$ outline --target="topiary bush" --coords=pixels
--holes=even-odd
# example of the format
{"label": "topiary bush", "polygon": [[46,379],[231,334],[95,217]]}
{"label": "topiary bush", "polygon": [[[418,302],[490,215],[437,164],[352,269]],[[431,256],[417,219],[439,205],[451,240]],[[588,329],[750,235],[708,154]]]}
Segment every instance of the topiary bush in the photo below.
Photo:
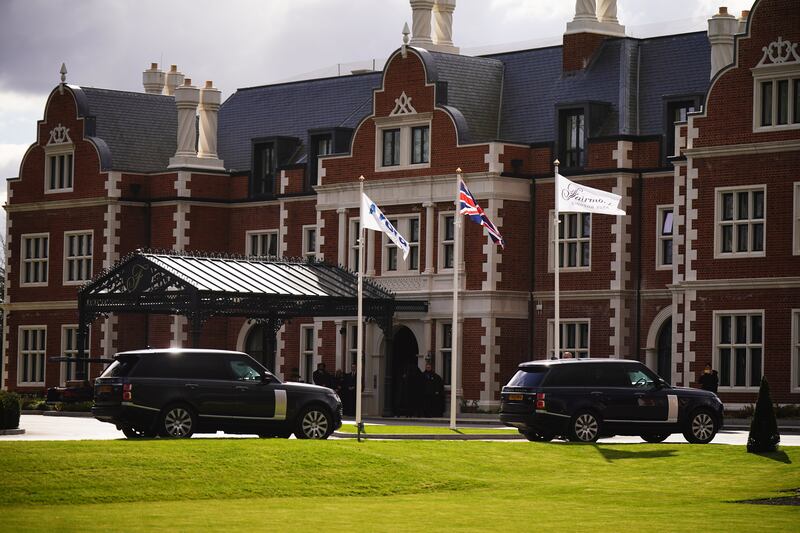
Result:
{"label": "topiary bush", "polygon": [[0,391],[0,429],[14,429],[18,428],[19,424],[21,409],[21,402],[20,398],[17,394],[3,391]]}
{"label": "topiary bush", "polygon": [[776,451],[780,438],[778,431],[775,413],[771,399],[769,387],[766,377],[762,377],[759,393],[751,425],[747,443],[747,453],[760,453]]}

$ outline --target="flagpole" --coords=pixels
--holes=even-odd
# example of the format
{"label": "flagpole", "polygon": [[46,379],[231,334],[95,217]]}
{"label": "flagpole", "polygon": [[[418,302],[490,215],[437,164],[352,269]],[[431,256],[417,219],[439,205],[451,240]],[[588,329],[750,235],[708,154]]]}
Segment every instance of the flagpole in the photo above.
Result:
{"label": "flagpole", "polygon": [[559,219],[558,182],[559,166],[560,162],[557,158],[554,162],[554,208],[553,231],[554,252],[553,256],[554,260],[554,323],[553,344],[554,348],[553,357],[560,359],[560,304],[559,293],[560,289],[559,270],[560,257],[559,250]]}
{"label": "flagpole", "polygon": [[[365,230],[363,217],[363,213],[359,213],[360,217],[359,223],[358,244],[359,255],[358,268],[358,306],[357,329],[356,393],[356,414],[357,436],[358,441],[361,442],[362,422],[362,383],[363,323],[363,290],[364,240]],[[359,179],[360,185],[359,206],[362,200],[364,191],[364,177],[362,174]]]}
{"label": "flagpole", "polygon": [[460,185],[462,179],[461,168],[457,168],[454,225],[453,294],[453,310],[451,332],[451,360],[450,385],[451,389],[450,412],[450,429],[456,429],[457,398],[458,370],[458,306],[460,255],[461,251],[460,238],[462,218],[459,213]]}

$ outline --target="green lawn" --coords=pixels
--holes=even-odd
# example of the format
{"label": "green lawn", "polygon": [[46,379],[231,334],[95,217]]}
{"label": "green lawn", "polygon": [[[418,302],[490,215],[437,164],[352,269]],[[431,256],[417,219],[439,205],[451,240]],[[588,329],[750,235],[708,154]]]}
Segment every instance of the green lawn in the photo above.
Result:
{"label": "green lawn", "polygon": [[[436,434],[465,434],[494,435],[492,434],[513,435],[518,434],[516,429],[461,427],[453,431],[447,427],[439,426],[426,426],[390,425],[366,424],[363,434],[372,435],[417,434],[421,435]],[[356,433],[358,428],[353,424],[344,424],[338,431],[342,433]]]}
{"label": "green lawn", "polygon": [[800,447],[768,456],[755,456],[736,446],[671,444],[589,445],[461,441],[306,441],[271,439],[194,439],[187,441],[130,441],[0,442],[0,531],[80,531],[93,530],[148,531],[163,529],[174,531],[453,531],[726,531],[798,531],[800,507],[735,504],[730,501],[777,496],[781,490],[800,486]]}

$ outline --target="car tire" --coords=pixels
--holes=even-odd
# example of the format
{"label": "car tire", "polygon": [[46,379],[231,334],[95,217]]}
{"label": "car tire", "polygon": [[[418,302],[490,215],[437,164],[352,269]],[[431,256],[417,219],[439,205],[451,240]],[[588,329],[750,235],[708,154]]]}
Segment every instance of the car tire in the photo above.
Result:
{"label": "car tire", "polygon": [[551,433],[540,432],[534,431],[528,431],[518,430],[522,435],[526,437],[526,439],[532,442],[548,442],[552,441],[555,435]]}
{"label": "car tire", "polygon": [[259,438],[277,438],[286,439],[291,436],[291,431],[278,431],[276,432],[262,433],[258,434]]}
{"label": "car tire", "polygon": [[719,429],[717,421],[714,416],[710,411],[704,409],[700,409],[693,412],[690,417],[683,433],[684,436],[689,443],[696,444],[706,444],[712,441]]}
{"label": "car tire", "polygon": [[160,418],[159,427],[159,433],[162,437],[173,438],[190,438],[195,431],[197,424],[197,418],[192,408],[185,404],[172,404],[163,410]]}
{"label": "car tire", "polygon": [[600,435],[602,430],[602,423],[599,417],[593,411],[584,410],[575,414],[570,421],[569,430],[569,438],[570,442],[589,443],[596,442]]}
{"label": "car tire", "polygon": [[667,439],[671,435],[668,433],[661,434],[642,434],[641,437],[643,440],[649,443],[658,443],[662,442]]}
{"label": "car tire", "polygon": [[153,438],[157,435],[155,432],[148,430],[142,430],[137,428],[125,426],[121,429],[123,433],[127,439],[132,439]]}
{"label": "car tire", "polygon": [[299,439],[327,439],[329,435],[333,432],[333,418],[329,411],[325,408],[317,405],[313,405],[303,409],[297,419],[296,425],[295,436]]}

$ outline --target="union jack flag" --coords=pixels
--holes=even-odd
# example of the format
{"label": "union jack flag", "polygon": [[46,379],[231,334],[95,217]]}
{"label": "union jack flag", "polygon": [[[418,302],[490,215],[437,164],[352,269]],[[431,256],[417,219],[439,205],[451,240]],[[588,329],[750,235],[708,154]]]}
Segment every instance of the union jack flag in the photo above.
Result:
{"label": "union jack flag", "polygon": [[460,214],[468,216],[472,221],[485,227],[491,238],[495,243],[500,245],[504,249],[505,242],[497,228],[490,220],[467,187],[463,181],[459,182],[459,192]]}

